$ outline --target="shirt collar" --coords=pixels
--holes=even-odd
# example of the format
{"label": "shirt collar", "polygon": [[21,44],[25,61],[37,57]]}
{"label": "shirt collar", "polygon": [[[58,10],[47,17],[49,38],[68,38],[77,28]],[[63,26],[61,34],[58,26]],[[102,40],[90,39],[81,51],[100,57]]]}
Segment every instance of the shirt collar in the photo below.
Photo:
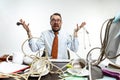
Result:
{"label": "shirt collar", "polygon": [[[61,30],[59,30],[58,33],[59,35],[61,32]],[[52,33],[54,34],[54,31],[52,29],[51,32]]]}

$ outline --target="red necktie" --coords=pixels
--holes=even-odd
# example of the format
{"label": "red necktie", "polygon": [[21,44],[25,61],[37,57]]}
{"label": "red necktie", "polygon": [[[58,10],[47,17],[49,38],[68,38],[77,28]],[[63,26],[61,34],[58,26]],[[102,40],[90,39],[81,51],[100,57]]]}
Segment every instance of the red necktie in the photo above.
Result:
{"label": "red necktie", "polygon": [[52,51],[52,58],[55,59],[57,58],[58,50],[58,35],[57,37],[58,32],[53,33],[55,34],[54,41],[53,39]]}

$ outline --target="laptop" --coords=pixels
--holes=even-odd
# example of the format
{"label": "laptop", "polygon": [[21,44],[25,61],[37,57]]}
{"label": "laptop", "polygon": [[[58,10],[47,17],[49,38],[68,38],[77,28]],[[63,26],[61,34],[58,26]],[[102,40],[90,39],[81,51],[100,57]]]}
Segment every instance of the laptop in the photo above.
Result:
{"label": "laptop", "polygon": [[60,70],[65,71],[67,69],[66,66],[66,65],[70,63],[72,61],[69,59],[49,59],[49,61],[51,61],[52,66],[51,67],[53,72],[58,71],[62,71]]}

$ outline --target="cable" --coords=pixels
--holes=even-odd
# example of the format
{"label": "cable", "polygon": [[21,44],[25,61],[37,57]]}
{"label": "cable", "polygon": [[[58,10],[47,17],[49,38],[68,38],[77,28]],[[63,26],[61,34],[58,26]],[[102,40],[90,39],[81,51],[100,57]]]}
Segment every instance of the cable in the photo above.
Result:
{"label": "cable", "polygon": [[84,45],[84,49],[86,49],[86,43],[85,42],[86,38],[84,37],[86,37],[85,34],[86,32],[88,39],[89,47],[91,47],[91,44],[89,34],[88,30],[84,27],[83,28],[84,32],[83,33],[83,39]]}
{"label": "cable", "polygon": [[[111,27],[112,21],[113,23],[114,18],[113,18],[106,20],[103,24],[102,26],[100,35],[101,45],[102,46],[101,51],[103,55],[101,56],[104,56],[109,59],[113,59],[119,56],[120,56],[120,54],[116,55],[112,57],[108,56],[105,49],[106,49],[106,48],[109,43],[108,42],[109,36],[109,32]],[[108,21],[105,32],[104,40],[102,42],[102,31],[104,24]]]}
{"label": "cable", "polygon": [[[110,18],[110,19],[105,20],[103,24],[102,25],[100,32],[100,38],[101,44],[101,48],[97,47],[94,48],[89,51],[87,55],[87,58],[86,58],[88,62],[89,53],[90,55],[91,51],[93,51],[95,49],[100,49],[100,55],[96,63],[92,63],[95,65],[98,65],[99,63],[107,58],[109,59],[113,59],[119,56],[120,56],[120,54],[116,55],[113,57],[108,56],[106,52],[106,48],[109,43],[108,42],[109,36],[109,32],[111,27],[112,21],[113,23],[114,18]],[[102,32],[103,34],[102,30],[103,32],[103,28],[106,23],[107,23],[105,30],[105,32],[104,41],[102,38]]]}

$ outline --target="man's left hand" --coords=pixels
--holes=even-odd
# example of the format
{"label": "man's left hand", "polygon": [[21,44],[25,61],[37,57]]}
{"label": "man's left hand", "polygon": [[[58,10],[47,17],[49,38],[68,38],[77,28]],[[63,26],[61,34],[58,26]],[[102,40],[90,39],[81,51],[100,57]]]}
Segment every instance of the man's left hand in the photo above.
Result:
{"label": "man's left hand", "polygon": [[77,23],[76,27],[77,25],[77,28],[73,30],[76,32],[77,32],[83,27],[86,25],[86,22],[82,22],[80,26],[79,27]]}

